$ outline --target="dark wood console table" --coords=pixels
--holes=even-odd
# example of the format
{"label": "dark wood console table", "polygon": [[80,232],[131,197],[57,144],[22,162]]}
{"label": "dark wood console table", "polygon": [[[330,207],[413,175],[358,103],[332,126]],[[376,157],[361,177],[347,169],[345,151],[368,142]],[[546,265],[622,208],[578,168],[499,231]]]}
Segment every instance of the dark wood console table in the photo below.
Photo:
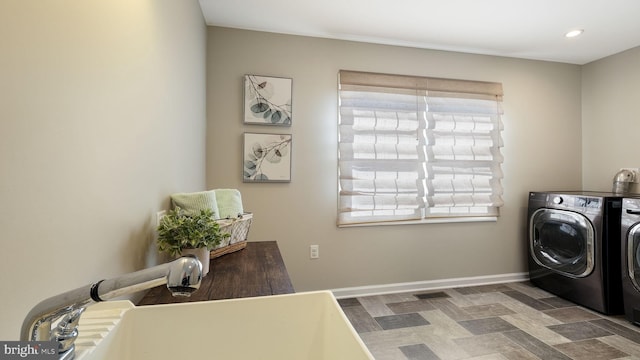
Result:
{"label": "dark wood console table", "polygon": [[137,305],[145,305],[190,302],[260,296],[293,293],[294,290],[289,277],[278,247],[276,241],[265,241],[263,242],[248,242],[245,249],[211,260],[209,273],[202,280],[201,287],[189,297],[184,298],[178,297],[173,297],[165,285],[152,288]]}

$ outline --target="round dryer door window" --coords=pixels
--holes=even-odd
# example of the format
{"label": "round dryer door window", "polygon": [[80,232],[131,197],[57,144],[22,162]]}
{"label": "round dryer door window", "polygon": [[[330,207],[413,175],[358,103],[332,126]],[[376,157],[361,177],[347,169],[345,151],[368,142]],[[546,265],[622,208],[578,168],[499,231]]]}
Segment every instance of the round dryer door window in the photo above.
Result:
{"label": "round dryer door window", "polygon": [[628,241],[627,247],[628,251],[628,266],[629,276],[636,289],[640,290],[640,224],[634,225],[629,232],[627,241]]}
{"label": "round dryer door window", "polygon": [[531,257],[541,266],[570,277],[583,277],[589,275],[594,269],[594,237],[595,231],[590,221],[582,215],[574,212],[556,209],[539,209],[532,215],[531,219],[529,239]]}

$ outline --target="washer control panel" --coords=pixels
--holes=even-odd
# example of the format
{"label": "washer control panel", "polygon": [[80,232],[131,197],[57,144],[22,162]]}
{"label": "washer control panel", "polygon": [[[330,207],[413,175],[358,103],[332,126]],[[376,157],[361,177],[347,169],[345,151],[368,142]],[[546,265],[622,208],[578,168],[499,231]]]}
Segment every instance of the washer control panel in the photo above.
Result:
{"label": "washer control panel", "polygon": [[599,198],[583,197],[576,197],[575,206],[580,207],[590,208],[597,209],[601,207],[601,199]]}
{"label": "washer control panel", "polygon": [[560,208],[580,210],[584,211],[593,210],[597,210],[601,208],[602,204],[602,199],[597,197],[582,196],[566,195],[560,195],[550,194],[548,200],[549,206]]}

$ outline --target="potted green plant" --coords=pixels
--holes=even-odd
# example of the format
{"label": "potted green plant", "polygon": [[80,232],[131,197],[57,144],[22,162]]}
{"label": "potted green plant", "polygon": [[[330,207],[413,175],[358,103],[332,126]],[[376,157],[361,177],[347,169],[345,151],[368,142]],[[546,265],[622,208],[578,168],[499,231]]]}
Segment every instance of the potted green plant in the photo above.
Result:
{"label": "potted green plant", "polygon": [[162,218],[158,227],[158,237],[157,241],[159,250],[168,253],[173,256],[188,254],[195,254],[203,264],[203,276],[208,273],[209,267],[209,251],[216,246],[224,239],[230,236],[230,234],[222,232],[218,223],[213,217],[213,213],[210,209],[202,210],[198,215],[190,216],[185,215],[182,209],[178,207],[171,210]]}

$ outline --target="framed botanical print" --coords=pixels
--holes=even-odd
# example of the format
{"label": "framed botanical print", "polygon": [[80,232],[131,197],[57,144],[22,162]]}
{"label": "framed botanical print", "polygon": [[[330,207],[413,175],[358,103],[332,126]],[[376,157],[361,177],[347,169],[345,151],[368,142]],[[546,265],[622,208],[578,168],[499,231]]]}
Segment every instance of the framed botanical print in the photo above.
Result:
{"label": "framed botanical print", "polygon": [[285,126],[291,126],[292,122],[292,79],[288,78],[272,77],[253,75],[244,75],[244,124],[251,124]]}
{"label": "framed botanical print", "polygon": [[243,182],[291,182],[291,164],[292,134],[286,134],[245,133],[244,132],[243,153]]}

